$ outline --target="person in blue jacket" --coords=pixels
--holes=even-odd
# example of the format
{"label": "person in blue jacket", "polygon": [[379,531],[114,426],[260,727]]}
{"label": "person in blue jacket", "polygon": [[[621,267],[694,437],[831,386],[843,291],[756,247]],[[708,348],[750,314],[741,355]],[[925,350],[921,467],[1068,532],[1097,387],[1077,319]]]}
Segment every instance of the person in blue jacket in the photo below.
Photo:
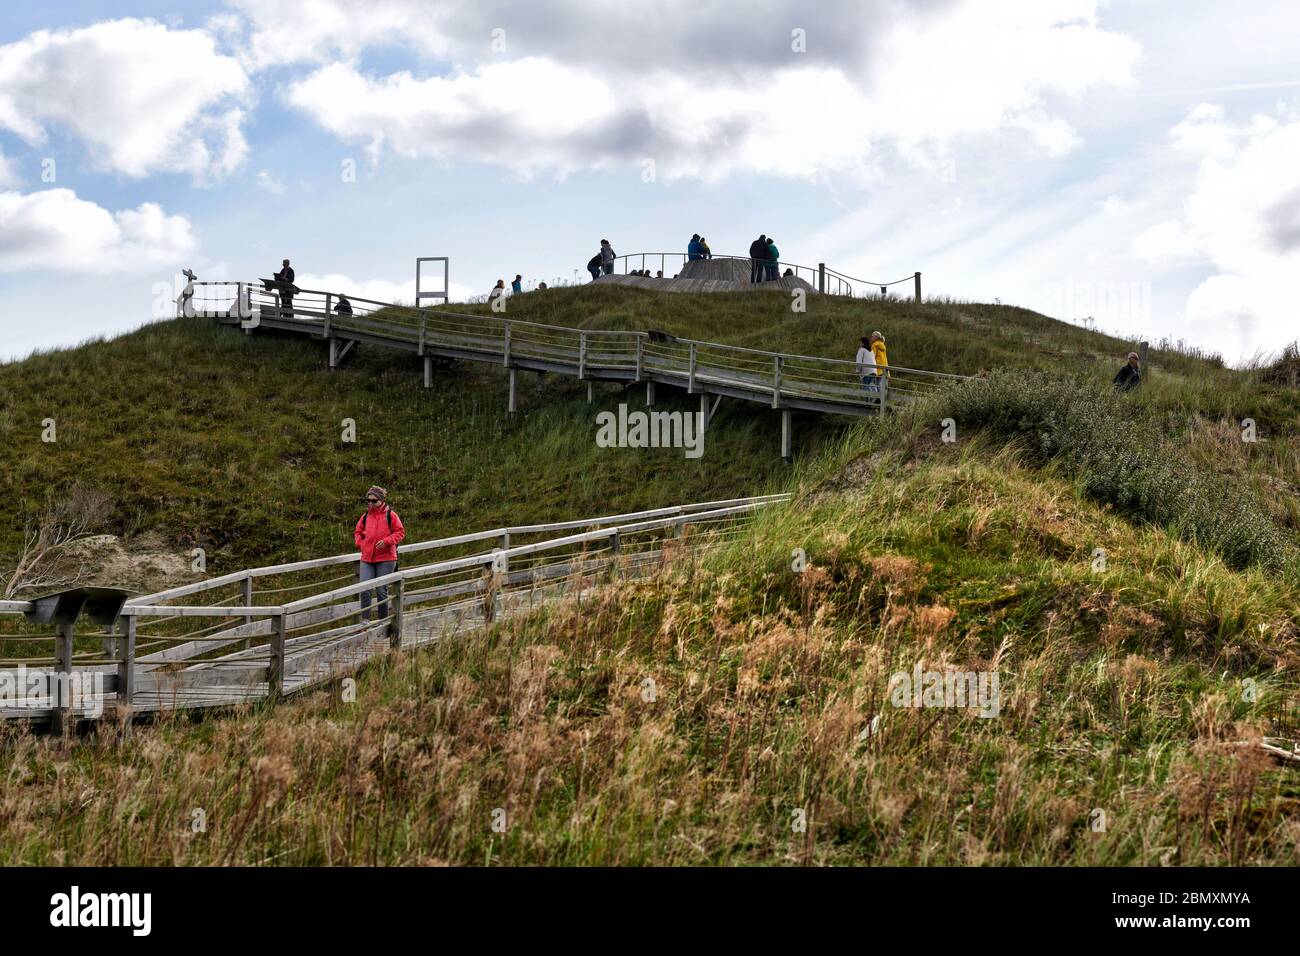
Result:
{"label": "person in blue jacket", "polygon": [[694,233],[688,245],[688,260],[692,261],[700,259],[703,257],[702,251],[700,245],[700,236]]}

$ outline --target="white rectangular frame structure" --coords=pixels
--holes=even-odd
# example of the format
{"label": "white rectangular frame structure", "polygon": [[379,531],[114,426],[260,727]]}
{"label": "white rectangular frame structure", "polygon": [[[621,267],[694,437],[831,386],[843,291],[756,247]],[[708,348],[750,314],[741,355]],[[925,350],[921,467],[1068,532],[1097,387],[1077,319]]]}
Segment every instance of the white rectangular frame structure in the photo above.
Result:
{"label": "white rectangular frame structure", "polygon": [[[449,302],[449,257],[416,257],[416,297],[415,306],[420,306],[423,299],[440,299],[445,303]],[[427,262],[441,262],[443,266],[444,279],[442,291],[424,291],[421,286],[422,276],[422,264]]]}

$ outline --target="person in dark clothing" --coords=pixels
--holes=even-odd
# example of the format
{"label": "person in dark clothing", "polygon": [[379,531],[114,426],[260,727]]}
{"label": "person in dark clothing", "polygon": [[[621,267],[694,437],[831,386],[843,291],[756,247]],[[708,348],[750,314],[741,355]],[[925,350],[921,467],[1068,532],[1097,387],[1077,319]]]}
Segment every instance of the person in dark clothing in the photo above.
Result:
{"label": "person in dark clothing", "polygon": [[511,285],[512,291],[517,294],[522,292],[522,278],[521,274],[517,274]]}
{"label": "person in dark clothing", "polygon": [[350,302],[345,295],[339,294],[337,303],[334,307],[334,311],[340,315],[345,315],[349,316],[353,315],[353,309]]}
{"label": "person in dark clothing", "polygon": [[599,252],[588,261],[587,268],[594,282],[600,276],[602,269],[601,253]]}
{"label": "person in dark clothing", "polygon": [[693,234],[688,244],[688,261],[693,261],[703,258],[700,246],[700,238],[698,234]]}
{"label": "person in dark clothing", "polygon": [[1138,387],[1141,381],[1141,370],[1138,353],[1131,351],[1128,355],[1126,364],[1120,369],[1114,378],[1113,383],[1115,390],[1126,392]]}
{"label": "person in dark clothing", "polygon": [[751,245],[749,251],[751,262],[751,283],[761,282],[767,258],[767,251],[768,241],[766,235],[760,235]]}
{"label": "person in dark clothing", "polygon": [[701,257],[705,259],[712,259],[712,254],[711,250],[703,236],[700,236],[699,242]]}
{"label": "person in dark clothing", "polygon": [[293,304],[293,288],[295,273],[290,264],[290,260],[286,258],[282,262],[282,269],[273,276],[278,282],[286,284],[279,289],[281,308],[281,315],[286,318],[293,318],[292,308]]}
{"label": "person in dark clothing", "polygon": [[767,250],[767,261],[765,264],[766,281],[774,281],[778,279],[779,257],[779,251],[773,239],[769,236]]}

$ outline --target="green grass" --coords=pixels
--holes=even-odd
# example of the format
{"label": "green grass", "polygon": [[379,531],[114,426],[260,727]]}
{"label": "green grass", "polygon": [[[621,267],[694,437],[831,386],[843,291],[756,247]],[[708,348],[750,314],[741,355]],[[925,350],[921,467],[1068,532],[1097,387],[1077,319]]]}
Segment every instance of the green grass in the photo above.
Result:
{"label": "green grass", "polygon": [[[725,401],[698,462],[671,451],[598,450],[583,386],[551,377],[539,393],[523,378],[520,416],[509,420],[500,370],[460,366],[423,391],[416,359],[360,347],[343,371],[327,373],[321,344],[177,322],[0,367],[0,481],[20,514],[81,480],[110,492],[116,533],[161,532],[175,547],[208,546],[210,572],[344,549],[361,489],[387,483],[414,536],[786,489],[795,505],[762,514],[736,544],[601,594],[371,666],[350,704],[335,689],[221,716],[160,718],[123,739],[111,722],[71,744],[5,726],[0,862],[11,864],[792,864],[1293,865],[1300,860],[1300,777],[1248,746],[1263,734],[1297,734],[1295,672],[1300,663],[1296,393],[1206,357],[1158,348],[1142,391],[1116,398],[1108,381],[1131,344],[1014,308],[947,302],[912,304],[811,299],[804,315],[775,293],[687,296],[602,286],[514,297],[511,318],[593,328],[644,328],[762,348],[851,357],[859,334],[882,329],[894,364],[984,376],[886,420],[849,423],[799,416],[794,469],[778,459],[779,417],[760,407]],[[926,669],[998,670],[1003,695],[999,716],[891,706],[889,677],[922,661]],[[59,443],[41,445],[40,421],[58,420]],[[339,442],[342,418],[357,420],[359,443]],[[1242,442],[1242,418],[1254,418],[1260,441]],[[618,404],[620,390],[604,386],[597,408]],[[940,440],[943,418],[956,424],[956,443]],[[192,831],[194,809],[206,812],[207,832]]]}

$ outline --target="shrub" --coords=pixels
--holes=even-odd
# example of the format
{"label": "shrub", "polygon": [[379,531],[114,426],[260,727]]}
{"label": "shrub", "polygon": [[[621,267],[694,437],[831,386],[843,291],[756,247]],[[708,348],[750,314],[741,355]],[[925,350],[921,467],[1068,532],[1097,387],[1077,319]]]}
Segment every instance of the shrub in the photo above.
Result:
{"label": "shrub", "polygon": [[973,430],[1020,443],[1037,465],[1054,465],[1079,482],[1085,495],[1095,501],[1110,504],[1129,518],[1156,523],[1219,553],[1234,568],[1255,564],[1279,569],[1295,556],[1295,546],[1251,490],[1225,476],[1212,474],[1196,466],[1171,437],[1167,428],[1132,397],[1099,391],[1094,383],[1032,371],[1003,373],[971,380],[937,398],[939,418],[952,417],[967,435]]}

